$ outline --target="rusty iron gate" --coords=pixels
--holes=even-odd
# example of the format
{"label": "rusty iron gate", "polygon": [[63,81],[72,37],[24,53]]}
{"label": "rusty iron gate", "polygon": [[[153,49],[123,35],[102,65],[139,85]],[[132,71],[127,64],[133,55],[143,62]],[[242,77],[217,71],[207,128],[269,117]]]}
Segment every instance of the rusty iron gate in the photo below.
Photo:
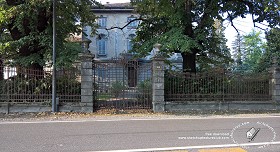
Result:
{"label": "rusty iron gate", "polygon": [[151,66],[151,62],[143,60],[132,60],[124,58],[113,58],[110,60],[94,60],[93,64],[94,86],[94,105],[96,109],[150,109],[152,106],[152,90],[151,77],[152,73]]}

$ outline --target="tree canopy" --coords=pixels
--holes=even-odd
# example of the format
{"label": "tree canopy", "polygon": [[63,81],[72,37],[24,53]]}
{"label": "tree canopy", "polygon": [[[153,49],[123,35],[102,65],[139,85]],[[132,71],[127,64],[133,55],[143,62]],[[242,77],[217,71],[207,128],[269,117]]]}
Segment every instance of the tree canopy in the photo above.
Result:
{"label": "tree canopy", "polygon": [[275,57],[279,59],[280,59],[280,28],[274,28],[272,29],[268,32],[266,33],[267,47],[267,51],[268,49],[267,53],[270,54],[270,58],[269,59],[273,58],[271,57]]}
{"label": "tree canopy", "polygon": [[250,33],[243,36],[239,35],[237,35],[235,40],[233,43],[233,53],[235,61],[236,61],[234,66],[233,64],[233,69],[234,71],[251,73],[254,72],[260,72],[260,71],[259,67],[264,54],[266,53],[267,49],[266,44],[261,37],[262,32],[253,30]]}
{"label": "tree canopy", "polygon": [[218,45],[221,43],[221,37],[217,36],[217,29],[214,25],[216,20],[224,21],[227,20],[233,24],[233,20],[238,17],[244,17],[248,14],[252,14],[252,19],[254,23],[263,23],[265,20],[269,27],[274,27],[280,24],[279,1],[277,0],[242,0],[238,1],[232,0],[131,0],[132,4],[136,7],[136,10],[140,15],[142,22],[139,27],[135,41],[134,50],[144,56],[150,52],[154,43],[160,43],[163,45],[162,50],[165,54],[170,54],[173,52],[181,53],[183,60],[183,68],[185,71],[196,72],[196,63],[200,57],[209,58],[211,54],[215,54],[221,58],[225,56]]}
{"label": "tree canopy", "polygon": [[280,44],[280,29],[278,28],[272,28],[270,31],[266,32],[266,40],[267,42],[264,54],[261,57],[260,62],[257,69],[260,71],[266,71],[274,64],[273,61],[275,59],[277,59],[277,63],[275,64],[280,64]]}
{"label": "tree canopy", "polygon": [[[47,61],[51,61],[52,51],[52,0],[0,0],[0,60],[13,60],[15,63],[37,69],[43,67]],[[82,33],[82,27],[87,25],[93,27],[93,32],[95,27],[95,15],[90,12],[91,7],[99,4],[94,0],[56,0],[57,2],[56,8],[57,16],[57,20],[56,24],[57,30],[57,52],[58,64],[64,65],[73,60],[73,54],[77,54],[79,50],[79,45],[67,42],[66,38],[75,33]]]}
{"label": "tree canopy", "polygon": [[262,40],[260,36],[261,32],[257,32],[254,30],[248,34],[244,36],[244,42],[246,53],[244,59],[244,65],[248,71],[256,72],[258,71],[258,67],[260,63],[262,56],[265,52],[265,44]]}

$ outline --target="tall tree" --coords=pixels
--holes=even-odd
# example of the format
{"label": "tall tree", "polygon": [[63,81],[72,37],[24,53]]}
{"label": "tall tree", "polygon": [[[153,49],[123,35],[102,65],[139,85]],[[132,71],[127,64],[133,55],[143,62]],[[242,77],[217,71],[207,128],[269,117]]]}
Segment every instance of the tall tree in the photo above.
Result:
{"label": "tall tree", "polygon": [[240,67],[242,64],[242,60],[245,60],[243,59],[244,57],[245,52],[244,43],[243,36],[242,36],[239,34],[238,33],[235,37],[235,39],[232,43],[232,47],[233,57],[235,61],[235,65],[233,66],[238,67]]}
{"label": "tall tree", "polygon": [[233,67],[235,71],[246,72],[259,72],[259,66],[264,54],[265,54],[266,50],[266,43],[262,40],[261,36],[261,32],[259,30],[258,32],[253,29],[249,34],[243,36],[237,35],[235,41],[233,41],[232,46],[233,50],[233,54],[235,61],[236,61],[234,66],[233,64]]}
{"label": "tall tree", "polygon": [[254,72],[258,71],[258,66],[260,63],[262,57],[265,52],[265,42],[263,42],[260,36],[261,34],[261,32],[257,32],[254,30],[248,34],[244,36],[244,44],[246,52],[245,51],[244,60],[244,67],[246,67],[246,70],[250,72]]}
{"label": "tall tree", "polygon": [[[51,61],[52,51],[52,0],[0,0],[0,37],[6,36],[6,39],[1,39],[0,46],[0,58],[11,59],[17,64],[25,66],[34,69],[42,70],[43,67],[47,61]],[[98,4],[93,0],[56,0],[57,2],[57,43],[58,60],[61,56],[66,56],[70,54],[69,50],[74,50],[72,45],[68,44],[65,39],[72,33],[81,33],[82,29],[81,27],[86,25],[95,27],[95,16],[90,12],[91,6]]]}
{"label": "tall tree", "polygon": [[197,69],[201,70],[206,69],[206,70],[215,66],[221,67],[222,66],[225,68],[229,67],[229,66],[232,61],[230,50],[227,46],[226,43],[227,43],[227,39],[225,37],[225,33],[224,35],[225,28],[220,20],[215,20],[214,25],[213,25],[215,29],[215,35],[213,35],[213,41],[217,41],[214,43],[214,46],[209,46],[209,51],[207,50],[205,50],[204,54],[199,56],[197,60],[197,62],[199,65]]}
{"label": "tall tree", "polygon": [[[225,36],[225,29],[227,29],[223,26],[222,21],[218,20],[215,20],[215,22],[214,26],[216,30],[217,40],[220,40],[216,42],[218,44],[217,47],[218,52],[216,56],[217,57],[213,59],[216,61],[218,61],[218,63],[222,63],[227,66],[228,66],[230,62],[232,62],[231,54],[230,50],[226,44],[227,42],[227,40]],[[221,55],[223,56],[218,56]]]}
{"label": "tall tree", "polygon": [[274,28],[272,29],[268,32],[266,33],[267,47],[267,51],[270,55],[270,59],[273,59],[271,58],[276,57],[278,60],[278,65],[280,62],[280,28]]}
{"label": "tall tree", "polygon": [[135,50],[142,55],[146,55],[152,48],[153,44],[157,42],[163,44],[163,49],[165,53],[169,54],[173,52],[181,53],[183,60],[183,68],[185,71],[196,72],[196,65],[197,57],[202,56],[216,50],[211,47],[217,46],[215,30],[214,26],[215,19],[222,20],[220,21],[228,20],[232,23],[233,19],[240,17],[244,17],[248,14],[252,14],[253,22],[262,22],[266,20],[271,27],[278,25],[280,21],[279,6],[279,0],[242,0],[238,1],[232,0],[131,0],[132,4],[136,6],[137,12],[139,12],[143,21],[140,25],[139,28],[136,39]]}
{"label": "tall tree", "polygon": [[277,59],[277,63],[279,66],[280,62],[280,42],[280,29],[278,28],[272,28],[270,31],[266,32],[266,39],[267,43],[266,44],[266,48],[264,53],[261,57],[260,62],[257,67],[258,71],[266,71],[273,65],[273,61],[275,57]]}

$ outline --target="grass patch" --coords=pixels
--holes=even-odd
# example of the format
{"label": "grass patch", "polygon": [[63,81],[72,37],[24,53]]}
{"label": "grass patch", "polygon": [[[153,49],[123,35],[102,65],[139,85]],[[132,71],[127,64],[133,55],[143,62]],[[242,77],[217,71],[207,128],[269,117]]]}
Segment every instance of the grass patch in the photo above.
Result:
{"label": "grass patch", "polygon": [[97,100],[108,100],[112,98],[112,95],[109,93],[98,93],[96,97]]}

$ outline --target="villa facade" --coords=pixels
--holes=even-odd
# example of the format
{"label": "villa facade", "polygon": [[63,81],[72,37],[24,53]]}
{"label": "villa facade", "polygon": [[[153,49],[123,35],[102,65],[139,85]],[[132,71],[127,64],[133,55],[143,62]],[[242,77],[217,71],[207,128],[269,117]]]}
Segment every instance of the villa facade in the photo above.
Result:
{"label": "villa facade", "polygon": [[[92,12],[98,17],[97,22],[98,26],[96,35],[90,35],[91,31],[92,32],[90,27],[84,27],[83,31],[87,34],[82,37],[92,40],[91,44],[90,42],[89,51],[94,54],[96,59],[103,60],[109,60],[113,58],[118,58],[122,54],[127,53],[132,48],[132,44],[131,40],[136,36],[136,29],[140,21],[135,21],[128,24],[128,23],[139,16],[134,12],[134,8],[128,3],[120,3],[110,4],[108,3],[101,7],[96,7],[92,8]],[[123,27],[123,29],[119,29]]]}

